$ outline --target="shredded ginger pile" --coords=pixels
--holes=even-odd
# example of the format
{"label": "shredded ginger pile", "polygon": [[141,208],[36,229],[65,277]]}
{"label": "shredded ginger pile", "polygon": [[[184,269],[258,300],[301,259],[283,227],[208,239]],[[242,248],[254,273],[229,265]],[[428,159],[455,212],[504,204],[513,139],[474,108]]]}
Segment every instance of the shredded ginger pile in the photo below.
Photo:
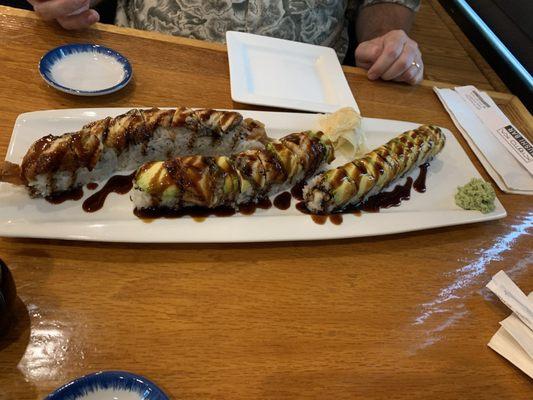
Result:
{"label": "shredded ginger pile", "polygon": [[358,156],[363,154],[367,151],[365,135],[361,127],[361,116],[352,107],[345,107],[331,114],[322,115],[319,119],[319,124],[320,128],[332,142],[336,151],[351,160]]}

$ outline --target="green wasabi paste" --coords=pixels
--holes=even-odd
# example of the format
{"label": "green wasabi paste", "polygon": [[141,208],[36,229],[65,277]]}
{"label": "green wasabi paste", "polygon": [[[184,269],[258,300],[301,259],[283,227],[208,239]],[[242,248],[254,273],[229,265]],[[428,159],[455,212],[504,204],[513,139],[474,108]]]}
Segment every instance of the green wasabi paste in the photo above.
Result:
{"label": "green wasabi paste", "polygon": [[463,186],[459,186],[456,194],[455,195],[455,203],[462,208],[468,210],[477,210],[486,213],[492,212],[495,208],[494,201],[496,197],[495,192],[491,184],[479,178],[473,178],[470,182]]}

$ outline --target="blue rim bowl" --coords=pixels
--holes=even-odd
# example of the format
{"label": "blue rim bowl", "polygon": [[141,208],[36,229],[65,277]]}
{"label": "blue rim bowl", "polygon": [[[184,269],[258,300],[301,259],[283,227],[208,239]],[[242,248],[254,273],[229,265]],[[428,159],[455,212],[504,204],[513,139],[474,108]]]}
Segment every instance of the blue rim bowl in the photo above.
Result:
{"label": "blue rim bowl", "polygon": [[[69,44],[57,47],[49,51],[40,59],[38,67],[40,74],[47,84],[56,89],[69,94],[84,96],[96,96],[108,94],[118,91],[127,85],[130,81],[133,75],[132,67],[128,59],[116,51],[101,45],[93,44]],[[113,86],[103,89],[91,91],[92,90],[80,90],[64,86],[55,81],[52,76],[51,71],[52,67],[60,60],[71,54],[79,53],[81,52],[96,52],[113,58],[124,68],[124,77],[121,82]]]}
{"label": "blue rim bowl", "polygon": [[75,400],[96,389],[123,389],[133,391],[139,394],[139,398],[145,400],[169,400],[165,393],[155,384],[143,376],[123,371],[101,371],[80,377],[68,383],[57,389],[46,397],[45,400]]}

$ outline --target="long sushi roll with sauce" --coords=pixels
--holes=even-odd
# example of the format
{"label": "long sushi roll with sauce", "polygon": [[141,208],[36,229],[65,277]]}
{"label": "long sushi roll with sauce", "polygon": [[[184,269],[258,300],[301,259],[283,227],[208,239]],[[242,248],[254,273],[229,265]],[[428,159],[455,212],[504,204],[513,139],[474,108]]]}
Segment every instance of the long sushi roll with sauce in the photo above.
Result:
{"label": "long sushi roll with sauce", "polygon": [[255,202],[263,198],[281,191],[310,176],[334,159],[333,144],[320,132],[307,132],[289,134],[278,141],[268,143],[263,150],[249,150],[229,157],[225,156],[212,157],[206,156],[197,156],[181,157],[162,162],[149,162],[140,167],[135,175],[132,199],[137,210],[156,209],[177,210],[187,207],[198,207],[213,208],[223,206],[237,208],[241,204]]}
{"label": "long sushi roll with sauce", "polygon": [[20,166],[5,162],[0,171],[0,179],[8,182],[26,184],[32,196],[49,196],[79,187],[91,181],[98,180],[108,177],[119,171],[135,170],[145,162],[195,154],[208,155],[228,155],[249,149],[263,148],[267,140],[263,124],[252,119],[243,119],[242,115],[236,112],[201,109],[197,110],[185,108],[167,110],[153,109],[133,109],[124,114],[99,120],[84,126],[80,131],[59,136],[48,135],[36,141],[27,152]]}
{"label": "long sushi roll with sauce", "polygon": [[378,193],[396,179],[405,175],[418,166],[429,160],[442,150],[445,143],[445,136],[438,127],[425,125],[413,130],[405,132],[362,157],[354,160],[335,169],[329,170],[312,178],[303,190],[306,207],[313,213],[328,213],[341,211],[345,208],[360,203],[370,196]]}

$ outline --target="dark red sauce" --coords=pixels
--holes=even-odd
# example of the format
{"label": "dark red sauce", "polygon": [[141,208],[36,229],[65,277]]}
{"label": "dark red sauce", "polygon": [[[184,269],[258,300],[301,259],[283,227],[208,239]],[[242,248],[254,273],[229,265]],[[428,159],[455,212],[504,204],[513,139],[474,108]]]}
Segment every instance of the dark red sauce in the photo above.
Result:
{"label": "dark red sauce", "polygon": [[80,200],[83,196],[83,190],[81,187],[79,188],[63,192],[49,196],[45,197],[45,198],[49,203],[54,204],[60,204],[68,200]]}
{"label": "dark red sauce", "polygon": [[145,222],[151,222],[157,218],[162,218],[173,219],[188,216],[192,217],[195,221],[200,222],[204,221],[208,217],[212,216],[223,217],[233,216],[236,212],[233,208],[227,207],[219,207],[210,209],[201,207],[187,207],[179,210],[175,210],[166,208],[156,208],[134,209],[134,214]]}
{"label": "dark red sauce", "polygon": [[427,172],[429,165],[429,163],[425,163],[419,166],[420,170],[419,176],[417,178],[414,182],[413,187],[417,192],[424,193],[426,190],[426,180]]}
{"label": "dark red sauce", "polygon": [[85,212],[94,212],[100,210],[103,206],[107,197],[110,193],[125,194],[131,190],[133,183],[132,181],[135,173],[128,175],[116,175],[110,178],[104,186],[98,191],[86,199],[83,203],[82,207]]}
{"label": "dark red sauce", "polygon": [[301,201],[297,203],[296,204],[296,209],[301,212],[305,214],[307,214],[312,215],[312,214],[308,209],[305,204],[305,202]]}
{"label": "dark red sauce", "polygon": [[257,203],[252,202],[239,205],[238,208],[239,213],[246,215],[251,215],[255,213],[256,209],[269,209],[272,207],[272,203],[268,197],[260,199],[259,199]]}
{"label": "dark red sauce", "polygon": [[342,224],[343,220],[343,215],[341,214],[333,214],[329,215],[330,222],[334,223],[332,224],[338,225]]}
{"label": "dark red sauce", "polygon": [[91,190],[95,190],[98,186],[98,184],[94,182],[91,182],[86,185],[87,189]]}
{"label": "dark red sauce", "polygon": [[314,222],[320,225],[324,225],[328,218],[328,215],[312,214],[311,213],[311,217]]}
{"label": "dark red sauce", "polygon": [[282,193],[276,196],[273,203],[275,207],[281,210],[286,210],[290,208],[291,202],[291,193],[287,192],[282,192]]}
{"label": "dark red sauce", "polygon": [[[197,222],[202,222],[207,218],[212,216],[221,217],[227,217],[237,214],[236,210],[230,207],[218,207],[214,208],[196,207],[187,207],[177,210],[161,208],[134,209],[134,214],[145,222],[149,223],[158,218],[166,218],[170,219],[175,218],[180,218],[186,216],[192,217]],[[239,206],[238,212],[245,215],[251,215],[258,209],[268,209],[272,207],[272,203],[268,198],[264,198],[255,203],[247,203]]]}
{"label": "dark red sauce", "polygon": [[[400,205],[403,200],[408,200],[410,197],[411,188],[413,183],[412,177],[408,177],[406,181],[403,185],[396,185],[392,191],[388,192],[382,192],[370,197],[362,204],[358,208],[367,212],[379,212],[380,209],[385,208],[396,207]],[[347,209],[348,212],[352,210]]]}
{"label": "dark red sauce", "polygon": [[304,181],[298,183],[293,187],[292,187],[290,191],[293,197],[298,200],[303,200],[303,187],[304,187],[306,182]]}
{"label": "dark red sauce", "polygon": [[251,215],[255,213],[256,209],[257,208],[255,203],[247,203],[239,205],[239,212],[242,214],[247,215]]}
{"label": "dark red sauce", "polygon": [[303,201],[301,201],[296,204],[296,209],[305,214],[310,215],[313,221],[318,224],[323,225],[329,219],[332,223],[336,225],[340,225],[343,221],[343,217],[342,213],[328,214],[315,214],[310,212]]}
{"label": "dark red sauce", "polygon": [[272,203],[268,197],[266,197],[259,200],[258,200],[257,204],[257,208],[264,209],[269,209],[272,207]]}

